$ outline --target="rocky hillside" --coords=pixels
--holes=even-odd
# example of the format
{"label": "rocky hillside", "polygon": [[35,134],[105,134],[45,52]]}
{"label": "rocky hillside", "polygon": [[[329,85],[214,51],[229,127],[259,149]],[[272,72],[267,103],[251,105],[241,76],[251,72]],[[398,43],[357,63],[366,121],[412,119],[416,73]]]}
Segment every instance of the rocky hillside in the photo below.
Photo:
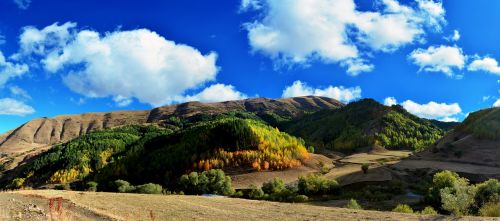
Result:
{"label": "rocky hillside", "polygon": [[[189,102],[177,105],[166,106],[144,111],[121,111],[105,113],[91,113],[76,115],[64,115],[51,118],[41,118],[30,121],[15,129],[0,136],[0,152],[5,157],[10,157],[10,161],[17,161],[23,156],[27,154],[35,154],[41,150],[45,150],[55,144],[64,142],[88,133],[92,131],[132,124],[162,124],[172,119],[195,120],[225,113],[234,112],[252,113],[270,121],[275,121],[281,118],[286,119],[291,119],[309,112],[325,109],[334,109],[344,106],[341,102],[329,98],[308,96],[310,97],[300,97],[281,99],[274,99],[260,98],[214,103]],[[16,159],[12,159],[14,155]]]}
{"label": "rocky hillside", "polygon": [[472,113],[457,127],[452,131],[448,133],[427,151],[416,157],[427,159],[460,162],[493,166],[500,166],[500,108],[489,108]]}

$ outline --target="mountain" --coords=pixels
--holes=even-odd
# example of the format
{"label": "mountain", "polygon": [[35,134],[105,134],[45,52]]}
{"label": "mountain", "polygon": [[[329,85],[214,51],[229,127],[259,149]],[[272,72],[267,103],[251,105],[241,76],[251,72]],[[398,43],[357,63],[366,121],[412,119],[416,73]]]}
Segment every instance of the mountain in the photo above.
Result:
{"label": "mountain", "polygon": [[215,120],[204,121],[185,129],[174,131],[155,126],[129,126],[90,133],[53,148],[46,152],[34,157],[28,162],[18,167],[15,176],[24,179],[24,184],[35,187],[46,184],[69,183],[84,180],[90,180],[102,183],[101,188],[112,190],[112,186],[106,187],[107,182],[122,179],[136,183],[143,183],[152,182],[170,186],[175,184],[181,175],[191,171],[217,169],[246,171],[275,170],[281,170],[300,166],[303,160],[309,159],[309,155],[301,139],[296,138],[267,125],[262,121],[232,117],[223,117]]}
{"label": "mountain", "polygon": [[458,126],[453,130],[448,133],[435,144],[431,146],[428,150],[415,157],[444,161],[452,161],[491,166],[500,166],[500,108],[489,108],[472,113]]}
{"label": "mountain", "polygon": [[432,144],[444,134],[443,130],[428,120],[419,118],[409,113],[400,106],[397,105],[390,107],[381,104],[371,99],[364,99],[349,104],[342,108],[333,110],[323,110],[303,117],[285,124],[283,130],[295,136],[305,139],[307,145],[311,145],[317,147],[337,150],[342,151],[350,151],[356,148],[375,145],[393,149],[409,149],[420,151]]}
{"label": "mountain", "polygon": [[336,109],[345,105],[332,98],[307,96],[291,98],[277,99],[258,98],[216,103],[210,103],[190,102],[177,105],[166,106],[144,111],[120,111],[105,113],[91,113],[76,115],[64,115],[51,118],[41,118],[30,121],[15,129],[0,136],[0,151],[3,157],[0,161],[5,165],[15,166],[26,156],[32,156],[48,149],[56,144],[65,142],[93,131],[129,125],[155,124],[175,128],[180,126],[212,118],[221,114],[230,115],[252,115],[265,120],[272,125],[284,120],[294,119],[307,113],[325,109]]}

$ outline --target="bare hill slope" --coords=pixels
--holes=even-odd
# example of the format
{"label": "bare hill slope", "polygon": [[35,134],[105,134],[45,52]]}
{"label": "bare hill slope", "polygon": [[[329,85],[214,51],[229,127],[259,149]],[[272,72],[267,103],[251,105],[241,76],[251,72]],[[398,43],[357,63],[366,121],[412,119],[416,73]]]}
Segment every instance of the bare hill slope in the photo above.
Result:
{"label": "bare hill slope", "polygon": [[426,151],[419,154],[416,157],[428,160],[447,161],[482,165],[500,167],[500,108],[489,108],[470,114],[466,120],[454,130],[447,134],[434,145]]}

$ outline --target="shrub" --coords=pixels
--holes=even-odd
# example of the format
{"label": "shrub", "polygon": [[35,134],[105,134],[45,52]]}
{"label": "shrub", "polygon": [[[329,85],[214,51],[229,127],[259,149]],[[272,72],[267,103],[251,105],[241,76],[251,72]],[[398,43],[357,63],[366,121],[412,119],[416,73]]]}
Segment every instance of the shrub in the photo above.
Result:
{"label": "shrub", "polygon": [[248,195],[250,199],[260,199],[264,197],[264,192],[261,188],[255,187],[257,186],[252,185],[251,190]]}
{"label": "shrub", "polygon": [[244,195],[245,194],[241,191],[237,191],[231,196],[237,198],[242,198]]}
{"label": "shrub", "polygon": [[54,189],[59,190],[71,190],[71,186],[68,184],[59,184],[55,186]]}
{"label": "shrub", "polygon": [[490,202],[492,203],[488,203],[481,207],[479,211],[479,215],[489,217],[500,217],[500,202]]}
{"label": "shrub", "polygon": [[88,182],[86,183],[86,187],[87,191],[91,191],[93,192],[97,191],[97,189],[98,183],[93,181]]}
{"label": "shrub", "polygon": [[470,208],[474,203],[474,199],[476,191],[475,186],[469,185],[466,179],[461,178],[454,183],[452,187],[448,187],[441,189],[440,194],[442,202],[442,208],[458,216],[465,215],[469,214]]}
{"label": "shrub", "polygon": [[286,189],[284,181],[277,177],[263,184],[262,189],[264,193],[270,194],[279,193]]}
{"label": "shrub", "polygon": [[231,179],[229,176],[225,176],[224,172],[219,169],[210,169],[212,170],[200,172],[202,173],[193,172],[188,175],[182,175],[179,181],[179,184],[183,191],[189,194],[212,194],[225,195],[229,196],[234,193],[234,189],[232,188]]}
{"label": "shrub", "polygon": [[477,190],[475,198],[476,205],[479,209],[480,208],[489,202],[500,202],[500,183],[498,180],[494,179],[490,179],[490,180],[484,182],[476,186]]}
{"label": "shrub", "polygon": [[420,210],[420,214],[427,215],[436,215],[439,213],[435,210],[434,209],[434,208],[430,206],[425,207],[421,212]]}
{"label": "shrub", "polygon": [[308,152],[310,153],[314,153],[315,152],[315,148],[313,146],[309,146],[307,149]]}
{"label": "shrub", "polygon": [[280,191],[269,194],[264,195],[266,199],[274,201],[287,202],[298,202],[301,200],[303,200],[303,197],[298,197],[299,195],[291,189],[285,188]]}
{"label": "shrub", "polygon": [[13,179],[7,187],[9,189],[18,189],[22,187],[25,181],[25,178],[17,178]]}
{"label": "shrub", "polygon": [[350,199],[350,200],[345,206],[345,208],[358,210],[362,210],[363,209],[358,203],[355,199]]}
{"label": "shrub", "polygon": [[408,205],[404,204],[399,204],[391,211],[395,212],[406,213],[413,213],[413,209]]}
{"label": "shrub", "polygon": [[117,180],[114,182],[116,187],[117,192],[123,193],[127,193],[134,192],[136,188],[128,182],[123,180]]}
{"label": "shrub", "polygon": [[293,200],[293,202],[305,202],[309,200],[309,198],[307,196],[303,195],[296,195]]}
{"label": "shrub", "polygon": [[445,171],[440,172],[436,173],[433,177],[431,186],[428,191],[427,195],[425,197],[426,202],[436,208],[441,207],[442,202],[441,201],[441,195],[440,191],[445,188],[448,187],[453,187],[455,182],[456,182],[461,179],[457,173],[445,170]]}
{"label": "shrub", "polygon": [[298,192],[302,194],[309,195],[314,195],[331,194],[337,191],[339,186],[337,182],[335,180],[331,180],[319,175],[309,175],[307,176],[303,176],[299,177],[298,184]]}
{"label": "shrub", "polygon": [[163,187],[160,185],[158,184],[149,183],[145,184],[136,186],[135,191],[135,192],[145,194],[162,194]]}
{"label": "shrub", "polygon": [[367,173],[369,168],[369,164],[365,163],[361,165],[361,168],[364,174],[366,174]]}

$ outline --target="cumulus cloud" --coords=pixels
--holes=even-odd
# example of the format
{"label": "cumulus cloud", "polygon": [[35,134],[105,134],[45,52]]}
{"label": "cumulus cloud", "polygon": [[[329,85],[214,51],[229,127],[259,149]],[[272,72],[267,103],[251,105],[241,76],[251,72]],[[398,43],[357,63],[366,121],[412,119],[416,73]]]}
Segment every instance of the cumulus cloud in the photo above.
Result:
{"label": "cumulus cloud", "polygon": [[488,72],[494,74],[500,75],[500,67],[495,59],[490,57],[485,57],[483,58],[477,58],[474,60],[469,64],[467,69],[470,71],[483,71]]}
{"label": "cumulus cloud", "polygon": [[[362,49],[377,51],[391,52],[407,44],[424,41],[426,30],[440,31],[442,25],[446,24],[444,17],[445,11],[441,3],[430,0],[417,0],[417,4],[412,7],[400,4],[397,0],[379,0],[380,10],[372,11],[358,11],[354,0],[297,0],[284,2],[279,0],[250,0],[242,1],[241,8],[252,8],[261,13],[260,19],[245,24],[248,34],[249,43],[253,51],[261,53],[274,59],[277,64],[306,64],[312,60],[318,60],[325,63],[338,63],[348,68],[349,73],[353,75],[372,70],[373,66],[365,62],[366,53]],[[251,7],[256,4],[262,7]]]}
{"label": "cumulus cloud", "polygon": [[332,98],[338,100],[342,102],[347,103],[353,100],[361,98],[361,94],[362,90],[359,86],[356,87],[346,88],[342,86],[329,86],[323,89],[317,88],[313,88],[302,82],[298,80],[291,85],[287,87],[283,90],[282,97],[288,97],[307,96],[311,95],[318,96],[322,96]]}
{"label": "cumulus cloud", "polygon": [[393,97],[388,97],[384,99],[384,105],[388,106],[392,106],[397,104],[397,100]]}
{"label": "cumulus cloud", "polygon": [[445,104],[447,103],[439,103],[432,101],[426,104],[419,104],[415,102],[410,100],[406,100],[405,102],[401,103],[404,109],[413,114],[420,117],[429,119],[444,120],[450,120],[454,116],[462,112],[460,105],[457,103]]}
{"label": "cumulus cloud", "polygon": [[13,63],[13,62],[7,60],[1,51],[0,52],[0,87],[3,87],[8,80],[12,78],[19,77],[25,74],[29,71],[29,69],[28,65],[24,64]]}
{"label": "cumulus cloud", "polygon": [[236,90],[234,86],[230,85],[219,84],[215,84],[206,88],[200,92],[194,95],[186,96],[182,101],[189,101],[212,102],[216,102],[245,99],[249,97],[248,96]]}
{"label": "cumulus cloud", "polygon": [[[419,104],[411,100],[407,100],[399,104],[409,112],[417,116],[422,118],[433,119],[448,122],[454,122],[458,121],[457,116],[458,114],[462,113],[461,108],[458,103],[453,103],[449,104],[443,103],[439,103],[432,101],[426,104]],[[393,97],[388,97],[384,99],[384,105],[388,106],[397,105],[397,100]]]}
{"label": "cumulus cloud", "polygon": [[420,48],[413,51],[408,57],[409,60],[420,67],[420,71],[437,72],[441,72],[449,76],[453,75],[455,69],[461,70],[464,66],[467,58],[464,54],[461,48],[454,46],[446,46],[442,45],[437,47],[431,45],[429,48],[425,49]]}
{"label": "cumulus cloud", "polygon": [[0,115],[8,115],[21,116],[25,116],[31,114],[35,112],[34,108],[20,101],[14,99],[8,98],[2,98],[4,99],[0,99]]}
{"label": "cumulus cloud", "polygon": [[24,55],[35,55],[44,56],[49,53],[55,53],[60,52],[61,48],[65,47],[74,36],[75,28],[77,24],[72,22],[68,22],[61,25],[55,23],[42,29],[37,29],[36,27],[30,26],[24,27],[22,32],[19,38],[20,52],[12,57],[18,58]]}
{"label": "cumulus cloud", "polygon": [[500,107],[500,99],[497,99],[492,106],[495,107]]}
{"label": "cumulus cloud", "polygon": [[19,9],[25,10],[28,9],[29,5],[30,7],[31,1],[32,0],[13,0],[16,5],[17,5]]}
{"label": "cumulus cloud", "polygon": [[[134,97],[141,102],[159,106],[197,97],[186,95],[186,91],[198,89],[207,83],[215,80],[219,69],[216,64],[217,56],[215,52],[204,54],[191,46],[175,43],[154,32],[147,29],[141,29],[125,31],[116,31],[103,34],[90,30],[77,30],[75,23],[70,22],[60,25],[56,23],[42,29],[31,27],[25,28],[20,39],[21,49],[18,56],[39,56],[44,69],[51,73],[63,72],[68,73],[63,76],[64,83],[73,91],[87,97],[112,97],[118,106],[128,106]],[[209,97],[200,95],[200,99]]]}

